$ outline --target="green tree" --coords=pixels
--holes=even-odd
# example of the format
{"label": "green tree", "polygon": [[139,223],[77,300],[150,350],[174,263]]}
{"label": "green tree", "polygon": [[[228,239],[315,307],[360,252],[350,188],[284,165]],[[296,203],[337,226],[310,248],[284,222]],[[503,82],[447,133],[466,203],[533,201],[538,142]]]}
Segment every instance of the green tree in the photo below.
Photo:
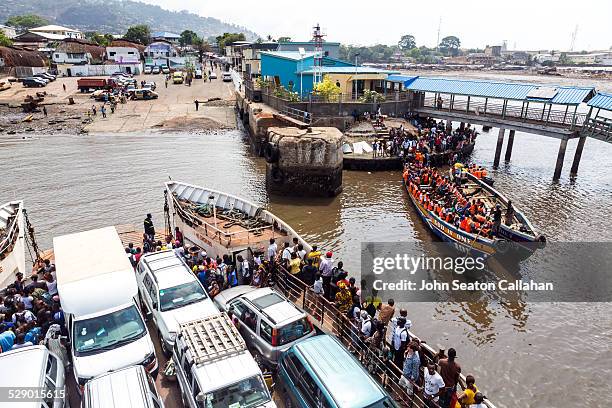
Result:
{"label": "green tree", "polygon": [[218,44],[220,50],[224,51],[225,45],[228,44],[232,43],[236,41],[245,41],[246,39],[245,35],[242,33],[224,33],[223,35],[215,37]]}
{"label": "green tree", "polygon": [[403,35],[398,43],[398,47],[403,50],[411,50],[416,48],[416,44],[415,37],[412,35]]}
{"label": "green tree", "polygon": [[11,46],[13,43],[13,41],[9,38],[1,31],[0,32],[0,46]]}
{"label": "green tree", "polygon": [[114,39],[113,35],[111,34],[103,34],[96,32],[86,32],[85,35],[86,39],[87,39],[96,44],[102,46],[109,46]]}
{"label": "green tree", "polygon": [[281,36],[283,37],[279,37],[277,41],[280,43],[281,42],[291,42],[291,37],[285,36]]}
{"label": "green tree", "polygon": [[442,39],[439,45],[440,50],[441,50],[448,56],[454,56],[458,55],[460,46],[461,44],[459,38],[455,36],[447,36]]}
{"label": "green tree", "polygon": [[318,83],[315,87],[314,91],[319,95],[326,101],[331,102],[337,101],[341,91],[340,87],[336,86],[336,84],[332,82],[328,75],[325,75],[322,82]]}
{"label": "green tree", "polygon": [[559,58],[559,64],[563,65],[567,65],[571,63],[571,62],[567,54],[568,53],[561,53],[560,57]]}
{"label": "green tree", "polygon": [[13,16],[8,18],[5,24],[9,26],[15,27],[17,31],[24,31],[36,27],[43,26],[49,24],[49,21],[44,18],[34,14],[26,14],[28,15]]}
{"label": "green tree", "polygon": [[184,30],[180,35],[179,42],[181,46],[190,45],[194,45],[198,38],[199,39],[198,35],[193,31],[191,30]]}
{"label": "green tree", "polygon": [[210,52],[211,48],[208,42],[202,39],[203,38],[196,37],[193,43],[193,45],[198,52],[199,58],[199,62],[202,63],[203,61],[203,54],[206,52]]}
{"label": "green tree", "polygon": [[124,37],[126,40],[139,42],[147,46],[151,41],[151,34],[150,29],[148,25],[137,25],[129,27]]}

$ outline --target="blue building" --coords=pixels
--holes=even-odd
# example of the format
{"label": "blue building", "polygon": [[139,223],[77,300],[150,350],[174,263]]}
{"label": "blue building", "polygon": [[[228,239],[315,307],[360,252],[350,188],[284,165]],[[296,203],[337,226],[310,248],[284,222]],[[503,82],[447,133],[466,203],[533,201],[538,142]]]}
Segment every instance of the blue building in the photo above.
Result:
{"label": "blue building", "polygon": [[[261,76],[272,79],[278,84],[283,86],[287,89],[292,89],[300,93],[300,83],[302,83],[302,92],[307,93],[311,92],[313,88],[313,78],[312,71],[314,64],[314,52],[306,52],[302,55],[296,51],[269,51],[265,52],[261,52]],[[328,57],[323,57],[323,67],[350,67],[355,65],[348,62]]]}

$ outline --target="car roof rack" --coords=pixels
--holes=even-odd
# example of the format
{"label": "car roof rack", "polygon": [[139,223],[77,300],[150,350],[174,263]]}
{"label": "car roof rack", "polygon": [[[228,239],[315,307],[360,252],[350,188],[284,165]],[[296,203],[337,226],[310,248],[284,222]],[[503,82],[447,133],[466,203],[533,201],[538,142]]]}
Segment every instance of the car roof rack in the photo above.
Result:
{"label": "car roof rack", "polygon": [[185,343],[192,355],[196,365],[200,365],[210,361],[240,353],[246,349],[246,345],[243,339],[234,325],[226,314],[223,313],[179,324],[179,332]]}

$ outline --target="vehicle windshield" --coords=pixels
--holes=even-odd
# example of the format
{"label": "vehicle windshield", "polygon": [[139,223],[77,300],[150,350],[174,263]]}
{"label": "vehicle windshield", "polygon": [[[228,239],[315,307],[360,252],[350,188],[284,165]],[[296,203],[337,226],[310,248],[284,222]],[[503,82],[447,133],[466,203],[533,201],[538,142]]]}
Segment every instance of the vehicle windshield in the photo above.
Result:
{"label": "vehicle windshield", "polygon": [[167,288],[159,291],[161,308],[162,312],[178,308],[206,299],[207,296],[200,284],[196,281],[187,283],[170,288]]}
{"label": "vehicle windshield", "polygon": [[310,333],[312,329],[311,325],[305,317],[304,318],[297,320],[286,325],[278,329],[278,345],[281,346],[290,343],[303,337]]}
{"label": "vehicle windshield", "polygon": [[146,331],[142,318],[134,304],[126,308],[104,315],[85,320],[75,321],[74,326],[73,338],[75,351],[77,355],[85,355],[103,351],[111,350],[120,346],[131,342],[145,335]]}
{"label": "vehicle windshield", "polygon": [[270,401],[270,396],[263,380],[260,376],[254,376],[231,385],[227,387],[216,390],[210,393],[206,394],[206,408],[221,408],[234,407],[247,408],[256,407]]}

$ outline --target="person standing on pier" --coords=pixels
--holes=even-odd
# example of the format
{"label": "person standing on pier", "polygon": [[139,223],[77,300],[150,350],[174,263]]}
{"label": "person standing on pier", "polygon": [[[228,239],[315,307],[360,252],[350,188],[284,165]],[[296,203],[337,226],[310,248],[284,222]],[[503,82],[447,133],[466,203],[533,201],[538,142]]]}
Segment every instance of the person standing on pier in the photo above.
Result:
{"label": "person standing on pier", "polygon": [[327,252],[325,258],[321,259],[319,270],[321,274],[323,281],[324,295],[328,300],[332,300],[331,297],[331,282],[333,274],[333,261],[332,256],[333,256],[332,252]]}
{"label": "person standing on pier", "polygon": [[424,380],[425,380],[423,396],[425,401],[425,406],[429,408],[435,408],[444,407],[444,405],[439,405],[438,402],[440,399],[440,397],[443,393],[445,384],[440,374],[436,372],[434,363],[428,363],[426,370],[424,372]]}
{"label": "person standing on pier", "polygon": [[276,242],[275,244],[275,239],[271,238],[269,241],[269,245],[267,251],[267,257],[268,261],[273,262],[275,261],[277,253],[278,248]]}
{"label": "person standing on pier", "polygon": [[200,103],[197,99],[193,102],[195,103],[195,108],[197,112],[199,109],[199,103]]}
{"label": "person standing on pier", "polygon": [[408,329],[405,327],[406,323],[406,318],[400,317],[397,322],[397,326],[392,334],[392,344],[394,355],[393,361],[397,367],[403,367],[404,355],[408,342],[409,337],[408,333]]}
{"label": "person standing on pier", "polygon": [[155,230],[152,219],[152,216],[149,212],[146,217],[143,224],[144,224],[144,229],[145,233],[149,239],[150,240],[154,240],[155,236]]}

